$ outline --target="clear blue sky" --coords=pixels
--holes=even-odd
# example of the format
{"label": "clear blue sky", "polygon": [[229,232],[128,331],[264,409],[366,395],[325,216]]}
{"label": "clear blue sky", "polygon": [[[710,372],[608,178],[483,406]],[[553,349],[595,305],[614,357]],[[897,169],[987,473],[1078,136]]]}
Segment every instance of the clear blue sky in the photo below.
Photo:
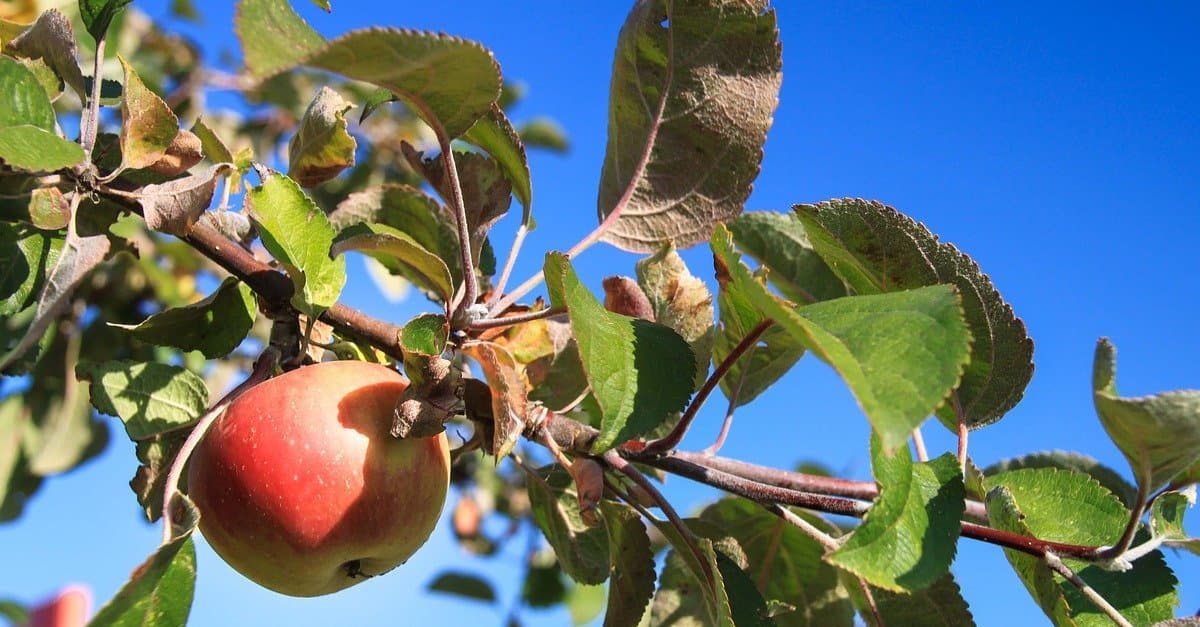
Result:
{"label": "clear blue sky", "polygon": [[[982,466],[1017,454],[1050,449],[1081,450],[1129,474],[1093,415],[1089,389],[1092,351],[1097,337],[1111,336],[1119,351],[1119,387],[1126,396],[1199,386],[1200,254],[1200,11],[1194,3],[975,3],[779,2],[778,13],[784,48],[784,81],[781,101],[749,210],[786,210],[791,204],[851,195],[882,200],[913,216],[976,259],[1027,324],[1036,343],[1036,372],[1023,403],[1001,422],[973,434],[971,451]],[[330,17],[301,2],[300,10],[327,36],[374,23],[444,31],[481,41],[495,52],[508,78],[525,82],[530,90],[513,117],[547,114],[558,119],[572,136],[570,155],[533,154],[534,208],[540,226],[527,242],[518,280],[539,269],[543,251],[567,248],[595,225],[595,200],[606,127],[608,73],[626,2],[493,2],[397,3],[336,0]],[[485,562],[460,554],[444,524],[427,547],[400,570],[332,597],[299,601],[266,591],[234,574],[202,545],[193,624],[498,624],[517,590],[518,551]],[[44,486],[19,522],[0,527],[0,595],[36,600],[69,580],[88,583],[103,602],[157,544],[158,530],[144,524],[126,483],[137,463],[114,422],[115,443],[101,459]],[[840,381],[816,360],[807,359],[779,386],[740,412],[725,454],[780,465],[815,459],[851,477],[869,478],[866,423]],[[954,569],[980,625],[1042,624],[1044,620],[996,548],[963,540]],[[424,584],[446,566],[491,575],[504,603],[498,608],[423,593]],[[575,265],[593,289],[607,273],[633,274],[633,255],[594,247]],[[235,51],[228,3],[202,3],[204,27],[185,27],[211,46]],[[347,303],[403,321],[423,303],[412,301],[399,311],[381,306],[364,276],[352,276]],[[1182,583],[1181,614],[1200,609],[1200,561],[1169,557]],[[707,410],[684,447],[703,448],[715,434],[723,402]],[[683,511],[698,507],[709,494],[672,478],[667,489]],[[931,449],[940,453],[953,443],[934,423],[925,430]],[[702,249],[686,256],[697,274],[709,272],[710,260]],[[535,623],[561,624],[565,613],[528,613]],[[492,236],[501,251],[514,226],[507,220]],[[166,3],[136,1],[134,6],[162,15]]]}

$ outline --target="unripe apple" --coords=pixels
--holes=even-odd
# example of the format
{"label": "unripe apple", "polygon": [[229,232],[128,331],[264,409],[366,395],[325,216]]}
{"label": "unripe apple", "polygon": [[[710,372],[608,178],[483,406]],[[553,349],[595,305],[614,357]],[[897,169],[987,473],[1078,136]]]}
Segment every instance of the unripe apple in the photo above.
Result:
{"label": "unripe apple", "polygon": [[199,528],[213,549],[237,571],[267,588],[292,596],[315,596],[335,592],[402,564],[428,539],[441,514],[449,484],[449,452],[445,435],[400,440],[388,434],[395,406],[409,382],[397,372],[380,365],[356,361],[336,361],[299,368],[255,386],[234,401],[193,452],[188,473],[189,494],[201,513]]}

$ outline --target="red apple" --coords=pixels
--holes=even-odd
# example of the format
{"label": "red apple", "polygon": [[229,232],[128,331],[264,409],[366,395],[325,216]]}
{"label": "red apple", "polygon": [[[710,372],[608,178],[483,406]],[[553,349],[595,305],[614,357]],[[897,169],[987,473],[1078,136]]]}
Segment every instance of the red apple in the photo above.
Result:
{"label": "red apple", "polygon": [[86,624],[90,610],[92,596],[89,588],[76,584],[65,587],[53,597],[32,608],[25,624],[29,627],[82,627]]}
{"label": "red apple", "polygon": [[440,516],[449,485],[449,452],[445,435],[400,440],[389,435],[394,409],[409,381],[395,371],[380,365],[354,361],[336,361],[299,368],[255,386],[234,401],[192,454],[188,476],[189,494],[201,513],[199,528],[213,549],[238,572],[269,589],[292,596],[315,596],[335,592],[401,565],[428,539]]}

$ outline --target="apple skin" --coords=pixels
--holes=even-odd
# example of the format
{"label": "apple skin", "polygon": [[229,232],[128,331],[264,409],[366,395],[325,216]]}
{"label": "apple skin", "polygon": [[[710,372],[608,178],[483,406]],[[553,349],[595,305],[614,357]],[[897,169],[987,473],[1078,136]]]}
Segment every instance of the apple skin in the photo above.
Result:
{"label": "apple skin", "polygon": [[449,453],[445,433],[432,437],[399,440],[389,434],[394,408],[409,381],[395,371],[380,365],[356,361],[335,361],[299,368],[259,384],[236,399],[210,429],[192,455],[188,472],[189,495],[201,513],[199,528],[210,545],[233,568],[260,585],[283,594],[308,597],[332,593],[388,571],[405,562],[428,539],[440,517],[449,485]]}

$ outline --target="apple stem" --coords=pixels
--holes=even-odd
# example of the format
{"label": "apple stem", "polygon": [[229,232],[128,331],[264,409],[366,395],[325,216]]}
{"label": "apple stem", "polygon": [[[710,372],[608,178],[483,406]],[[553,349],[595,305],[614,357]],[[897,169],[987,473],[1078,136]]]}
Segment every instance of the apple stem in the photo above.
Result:
{"label": "apple stem", "polygon": [[185,467],[192,454],[212,424],[223,415],[228,406],[242,394],[271,376],[279,363],[280,355],[278,350],[270,347],[263,352],[255,363],[252,371],[246,379],[227,394],[197,421],[196,425],[183,443],[172,464],[165,481],[162,505],[162,519],[163,523],[162,544],[170,543],[175,537],[171,504],[179,489],[179,484]]}

